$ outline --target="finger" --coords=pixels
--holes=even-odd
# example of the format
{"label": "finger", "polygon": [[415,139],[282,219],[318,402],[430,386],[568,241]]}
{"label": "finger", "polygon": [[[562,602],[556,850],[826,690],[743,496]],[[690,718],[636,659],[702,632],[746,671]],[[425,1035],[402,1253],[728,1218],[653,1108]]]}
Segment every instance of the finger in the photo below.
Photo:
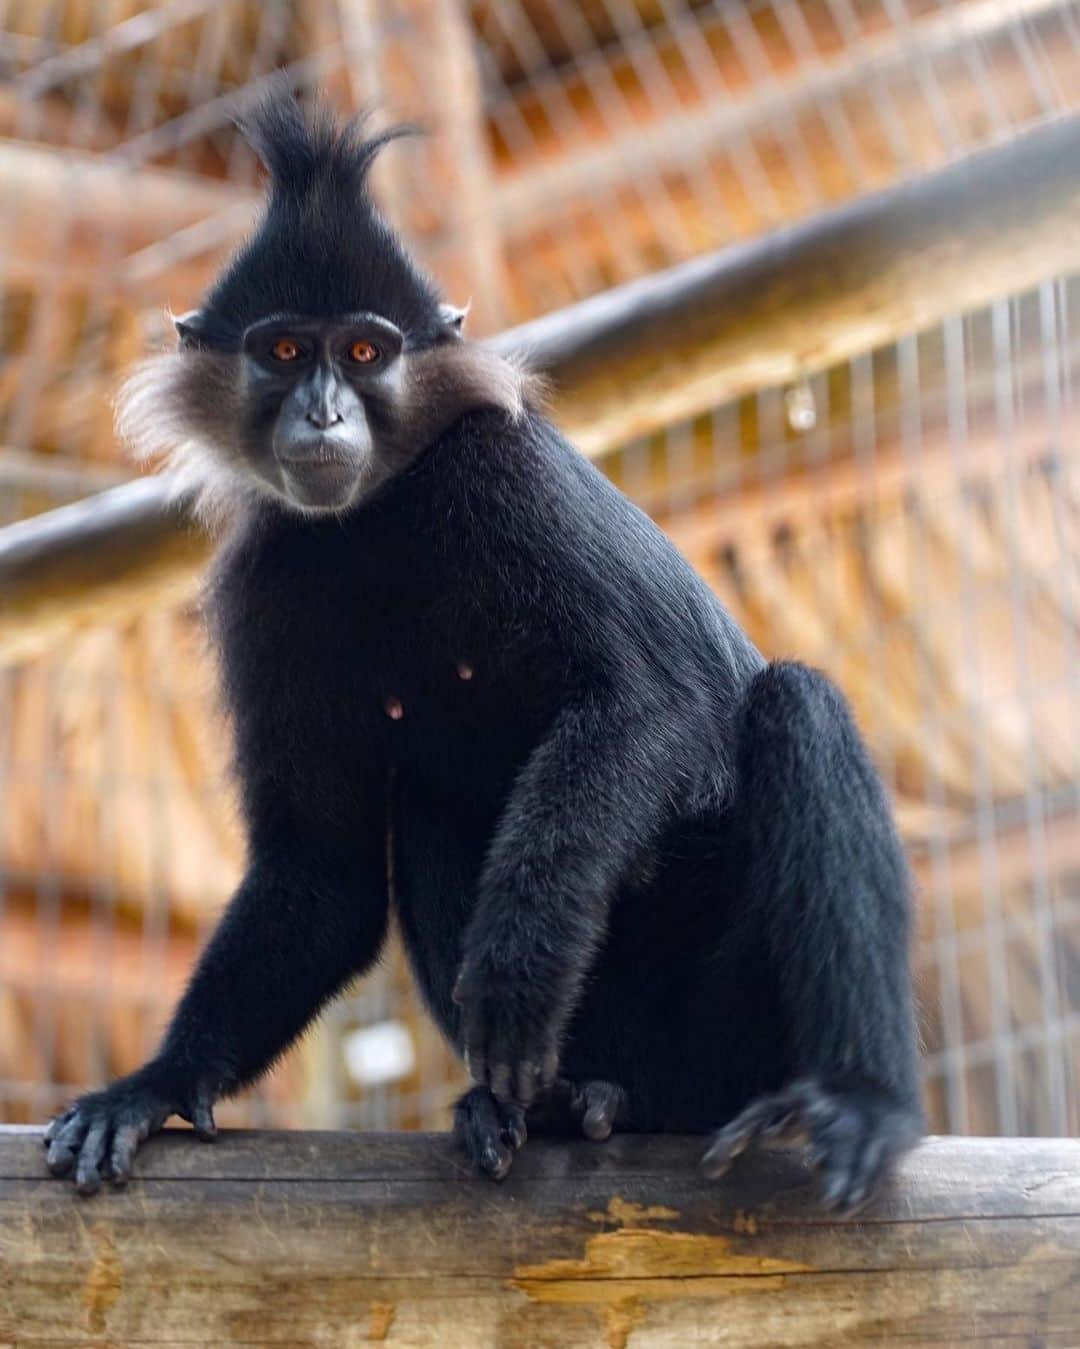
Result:
{"label": "finger", "polygon": [[490,1074],[490,1084],[492,1093],[499,1101],[507,1102],[513,1099],[514,1095],[511,1089],[511,1070],[509,1064],[502,1062],[497,1062],[491,1065]]}
{"label": "finger", "polygon": [[851,1172],[849,1184],[840,1195],[837,1204],[837,1209],[845,1213],[853,1213],[864,1205],[873,1195],[881,1181],[888,1153],[888,1144],[885,1138],[872,1136],[861,1146]]}
{"label": "finger", "polygon": [[50,1144],[62,1126],[70,1120],[74,1113],[74,1108],[70,1108],[56,1116],[48,1123],[43,1133],[43,1145]]}
{"label": "finger", "polygon": [[534,1099],[539,1088],[540,1070],[539,1065],[531,1059],[523,1059],[518,1063],[515,1078],[514,1100],[523,1107],[527,1107]]}
{"label": "finger", "polygon": [[605,1104],[599,1104],[591,1107],[586,1111],[582,1121],[582,1130],[585,1136],[593,1141],[604,1141],[609,1138],[613,1130],[613,1116]]}
{"label": "finger", "polygon": [[506,1112],[502,1132],[503,1139],[515,1151],[521,1148],[527,1140],[527,1128],[524,1112],[516,1107],[510,1107]]}
{"label": "finger", "polygon": [[476,1002],[470,1002],[467,1007],[463,1035],[465,1051],[465,1062],[467,1070],[474,1081],[479,1085],[486,1085],[488,1072],[485,1027],[481,1009]]}
{"label": "finger", "polygon": [[559,1054],[558,1049],[553,1047],[547,1050],[542,1058],[540,1066],[540,1084],[545,1089],[550,1088],[555,1082],[557,1077],[559,1064]]}
{"label": "finger", "polygon": [[199,1088],[196,1099],[194,1111],[193,1124],[197,1136],[203,1141],[213,1141],[218,1133],[213,1113],[213,1099],[209,1088],[204,1086]]}
{"label": "finger", "polygon": [[73,1112],[67,1122],[63,1125],[50,1144],[46,1159],[47,1166],[51,1173],[58,1176],[64,1176],[71,1170],[89,1127],[89,1120],[80,1112]]}
{"label": "finger", "polygon": [[493,1135],[486,1138],[481,1148],[478,1164],[481,1171],[496,1181],[502,1181],[510,1171],[513,1160],[513,1149],[501,1140],[501,1131],[499,1135]]}
{"label": "finger", "polygon": [[513,1149],[503,1138],[505,1124],[498,1107],[490,1092],[473,1089],[459,1102],[455,1110],[455,1133],[478,1171],[496,1180],[502,1180],[509,1172],[513,1158]]}
{"label": "finger", "polygon": [[517,1067],[521,1052],[521,1038],[506,1012],[505,1007],[499,1007],[491,1000],[487,1000],[489,1008],[487,1042],[485,1048],[489,1080],[492,1093],[498,1101],[505,1104],[517,1100]]}
{"label": "finger", "polygon": [[108,1118],[102,1118],[95,1121],[91,1126],[80,1150],[76,1169],[75,1180],[76,1187],[79,1193],[87,1196],[95,1193],[100,1189],[101,1181],[100,1167],[106,1155],[108,1135],[110,1127]]}
{"label": "finger", "polygon": [[612,1084],[602,1083],[593,1083],[586,1086],[584,1097],[585,1108],[582,1117],[582,1130],[585,1136],[595,1141],[605,1141],[613,1131],[625,1094],[622,1089]]}
{"label": "finger", "polygon": [[822,1202],[827,1210],[834,1211],[841,1208],[853,1181],[860,1134],[856,1122],[841,1114],[822,1130],[815,1130],[811,1151],[820,1161]]}
{"label": "finger", "polygon": [[725,1174],[736,1157],[741,1154],[781,1108],[775,1097],[767,1097],[753,1103],[715,1134],[701,1164],[707,1177],[715,1179]]}
{"label": "finger", "polygon": [[799,1104],[786,1093],[775,1098],[775,1105],[771,1117],[764,1122],[761,1128],[761,1136],[786,1142],[793,1142],[801,1136],[805,1139],[807,1122],[805,1113]]}
{"label": "finger", "polygon": [[109,1157],[109,1167],[114,1185],[123,1186],[130,1179],[134,1157],[139,1144],[146,1135],[146,1127],[136,1123],[127,1123],[117,1128]]}

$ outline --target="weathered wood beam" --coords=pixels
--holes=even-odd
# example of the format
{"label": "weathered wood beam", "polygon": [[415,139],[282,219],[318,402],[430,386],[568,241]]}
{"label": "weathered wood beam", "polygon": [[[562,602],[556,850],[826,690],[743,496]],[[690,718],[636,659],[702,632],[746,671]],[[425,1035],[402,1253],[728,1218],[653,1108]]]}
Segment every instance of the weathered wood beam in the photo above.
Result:
{"label": "weathered wood beam", "polygon": [[219,248],[232,243],[255,216],[255,195],[194,175],[130,164],[118,155],[96,155],[0,139],[0,196],[6,203],[1,236],[4,258],[0,274],[9,280],[45,281],[52,285],[86,287],[88,269],[105,267],[116,274],[118,285],[127,284],[124,259],[163,244],[171,236],[195,230],[210,231],[207,222],[222,221],[210,236],[210,245]]}
{"label": "weathered wood beam", "polygon": [[0,492],[50,493],[56,496],[84,496],[116,486],[128,480],[131,475],[118,465],[98,464],[30,451],[16,449],[0,445]]}
{"label": "weathered wood beam", "polygon": [[[1046,125],[924,178],[830,211],[815,220],[657,274],[513,329],[492,340],[494,350],[525,356],[553,382],[555,416],[587,454],[599,455],[641,435],[752,392],[835,364],[941,320],[1080,267],[1080,115]],[[163,583],[174,593],[190,588],[204,548],[193,534],[178,536],[163,484],[152,479],[0,532],[0,659],[27,653],[75,622],[90,621],[109,605],[144,606]]]}
{"label": "weathered wood beam", "polygon": [[505,324],[504,302],[507,289],[497,217],[493,207],[494,182],[474,30],[459,0],[336,0],[358,106],[373,96],[393,121],[406,121],[426,133],[405,152],[381,158],[373,170],[376,196],[396,226],[404,231],[426,266],[436,263],[444,288],[456,304],[471,300],[475,328],[482,332],[494,332]]}
{"label": "weathered wood beam", "polygon": [[606,1144],[529,1142],[501,1188],[473,1178],[444,1135],[226,1134],[211,1148],[177,1132],[148,1143],[129,1192],[84,1201],[42,1173],[41,1143],[35,1130],[0,1130],[0,1340],[36,1344],[358,1344],[376,1340],[413,1346],[563,1344],[645,1346],[877,1343],[1068,1346],[1080,1340],[1080,1140],[934,1139],[910,1157],[889,1193],[854,1221],[838,1221],[819,1211],[801,1161],[778,1152],[745,1158],[723,1183],[704,1185],[697,1168],[700,1140],[620,1137]]}
{"label": "weathered wood beam", "polygon": [[808,221],[612,290],[503,334],[499,345],[535,353],[536,363],[555,379],[559,419],[586,452],[595,454],[754,390],[793,380],[932,325],[952,313],[968,310],[1080,267],[1080,116],[1069,116],[910,183],[859,199]]}
{"label": "weathered wood beam", "polygon": [[150,478],[123,485],[0,530],[0,652],[8,662],[30,656],[76,626],[120,620],[152,604],[182,601],[193,594],[208,545],[204,535],[187,523],[171,503],[163,480]]}

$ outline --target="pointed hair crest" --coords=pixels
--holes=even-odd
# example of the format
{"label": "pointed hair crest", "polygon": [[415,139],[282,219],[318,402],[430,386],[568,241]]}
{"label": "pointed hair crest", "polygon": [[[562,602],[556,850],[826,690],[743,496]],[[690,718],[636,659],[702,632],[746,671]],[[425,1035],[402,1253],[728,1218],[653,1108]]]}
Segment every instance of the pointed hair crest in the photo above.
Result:
{"label": "pointed hair crest", "polygon": [[398,126],[374,135],[366,135],[367,119],[362,116],[340,124],[326,108],[302,109],[285,85],[279,85],[238,124],[270,171],[267,206],[256,229],[208,291],[203,307],[239,333],[254,321],[276,313],[328,315],[370,311],[387,318],[402,330],[408,347],[425,347],[446,335],[437,286],[411,258],[374,203],[365,180],[381,147],[413,130]]}
{"label": "pointed hair crest", "polygon": [[365,134],[372,114],[368,110],[340,124],[323,105],[306,112],[294,98],[278,90],[261,100],[249,113],[237,119],[239,129],[258,154],[270,176],[272,194],[280,200],[300,205],[314,193],[329,191],[353,198],[364,192],[368,172],[381,149],[391,141],[418,133],[416,128],[408,124],[396,125],[370,136]]}

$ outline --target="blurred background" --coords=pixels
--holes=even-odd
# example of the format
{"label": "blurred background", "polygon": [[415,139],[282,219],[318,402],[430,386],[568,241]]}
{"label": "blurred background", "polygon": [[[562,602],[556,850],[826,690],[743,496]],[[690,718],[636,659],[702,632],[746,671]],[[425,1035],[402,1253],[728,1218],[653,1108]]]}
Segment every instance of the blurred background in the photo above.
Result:
{"label": "blurred background", "polygon": [[[260,173],[232,123],[278,70],[345,111],[374,102],[382,120],[415,119],[430,136],[391,147],[376,170],[378,198],[456,303],[472,298],[471,332],[485,336],[557,311],[567,334],[604,312],[566,308],[618,286],[712,255],[732,300],[695,312],[674,352],[623,322],[619,368],[603,387],[563,369],[554,410],[596,461],[678,541],[767,654],[798,656],[830,670],[850,696],[892,791],[920,890],[917,969],[931,1126],[957,1133],[1075,1134],[1080,1120],[1080,696],[1078,605],[1080,246],[1080,4],[1059,0],[349,0],[0,0],[0,581],[0,786],[0,1121],[41,1121],[80,1090],[135,1067],[154,1047],[196,954],[239,876],[239,834],[197,601],[202,542],[152,530],[107,490],[134,476],[114,438],[109,401],[130,362],[170,339],[165,309],[185,310],[253,218]],[[260,1089],[221,1111],[221,1120],[290,1126],[444,1127],[462,1074],[416,1006],[396,943],[381,967],[341,1000]],[[25,567],[44,559],[50,583],[26,582]]]}

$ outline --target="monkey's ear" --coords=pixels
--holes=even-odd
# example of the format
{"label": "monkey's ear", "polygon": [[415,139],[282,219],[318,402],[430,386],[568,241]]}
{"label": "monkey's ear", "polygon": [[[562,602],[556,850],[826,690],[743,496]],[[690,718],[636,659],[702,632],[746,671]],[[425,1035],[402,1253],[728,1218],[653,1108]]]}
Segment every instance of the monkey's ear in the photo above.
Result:
{"label": "monkey's ear", "polygon": [[172,318],[181,349],[209,349],[225,353],[234,353],[240,349],[240,336],[229,323],[217,317],[214,313],[196,309]]}
{"label": "monkey's ear", "polygon": [[202,346],[201,338],[205,333],[207,326],[205,317],[202,311],[196,309],[188,311],[180,315],[173,316],[173,321],[181,349]]}
{"label": "monkey's ear", "polygon": [[471,302],[462,307],[455,306],[444,302],[439,306],[442,323],[446,336],[451,339],[462,337],[464,323],[469,311]]}

